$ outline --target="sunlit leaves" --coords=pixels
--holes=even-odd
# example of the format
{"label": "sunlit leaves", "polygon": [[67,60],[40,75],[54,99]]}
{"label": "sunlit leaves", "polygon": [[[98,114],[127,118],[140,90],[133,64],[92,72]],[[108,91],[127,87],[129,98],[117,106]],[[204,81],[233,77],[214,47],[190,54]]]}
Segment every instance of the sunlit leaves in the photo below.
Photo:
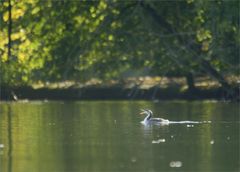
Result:
{"label": "sunlit leaves", "polygon": [[194,0],[186,0],[188,4],[190,4],[194,2]]}
{"label": "sunlit leaves", "polygon": [[[17,2],[15,6],[14,4],[11,9],[12,9],[11,12],[11,18],[13,21],[18,19],[24,15],[26,10],[26,8],[23,4],[22,6],[17,4]],[[4,12],[3,17],[3,19],[5,22],[9,20],[9,11],[5,11],[7,12]]]}
{"label": "sunlit leaves", "polygon": [[211,42],[212,38],[211,32],[208,30],[206,30],[202,28],[199,30],[198,30],[196,35],[197,41],[201,43],[202,45],[201,50],[203,51],[207,51],[209,50],[209,46]]}
{"label": "sunlit leaves", "polygon": [[8,11],[3,14],[3,19],[5,22],[8,21],[9,17],[9,12]]}
{"label": "sunlit leaves", "polygon": [[211,39],[212,37],[210,30],[206,30],[202,28],[199,30],[198,29],[196,36],[198,41],[201,42],[204,40]]}
{"label": "sunlit leaves", "polygon": [[121,28],[122,25],[121,22],[117,21],[113,21],[111,24],[111,28],[114,29]]}
{"label": "sunlit leaves", "polygon": [[114,36],[110,34],[108,37],[109,42],[110,41],[113,41],[114,40]]}
{"label": "sunlit leaves", "polygon": [[80,27],[84,21],[86,19],[84,17],[79,15],[80,16],[77,16],[73,18],[75,21],[75,25],[78,27]]}
{"label": "sunlit leaves", "polygon": [[35,14],[39,13],[40,9],[40,7],[36,6],[38,7],[33,8],[33,11],[32,9],[31,14],[35,15]]}
{"label": "sunlit leaves", "polygon": [[106,9],[108,5],[107,5],[106,1],[102,0],[99,2],[99,9],[101,10],[105,10]]}
{"label": "sunlit leaves", "polygon": [[[9,3],[8,1],[4,3],[4,8],[1,8],[0,10],[4,12],[1,19],[5,22],[0,29],[1,40],[0,44],[1,58],[1,63],[2,71],[1,75],[4,79],[2,80],[3,84],[6,83],[14,85],[27,83],[32,75],[31,72],[35,69],[41,65],[34,62],[34,57],[38,48],[39,44],[32,40],[33,37],[30,31],[32,23],[29,23],[31,19],[33,19],[35,14],[36,14],[40,11],[40,7],[36,6],[38,2],[37,0],[31,1],[19,1],[11,0],[11,6],[12,4],[11,12],[11,16],[12,24],[11,33],[10,37],[12,42],[11,45],[11,55],[12,56],[8,57],[8,35],[9,13]],[[43,61],[43,59],[40,60]]]}
{"label": "sunlit leaves", "polygon": [[200,23],[204,23],[205,22],[204,15],[204,10],[200,9],[202,10],[200,10],[197,12],[197,16],[195,18],[196,22]]}
{"label": "sunlit leaves", "polygon": [[[180,75],[190,70],[198,73],[199,61],[195,60],[200,51],[208,55],[204,58],[210,61],[213,60],[212,53],[217,59],[211,64],[222,70],[224,64],[220,58],[228,62],[232,58],[234,62],[237,53],[233,53],[240,41],[236,14],[232,12],[236,7],[226,2],[219,4],[214,2],[189,0],[178,2],[158,1],[152,1],[142,2],[151,6],[161,18],[156,19],[149,16],[143,9],[140,2],[130,1],[124,1],[120,3],[116,1],[50,1],[28,0],[18,1],[12,0],[12,17],[13,25],[11,37],[12,41],[12,55],[11,60],[7,57],[8,35],[8,3],[6,0],[0,8],[1,20],[4,26],[0,28],[0,46],[1,64],[4,64],[4,78],[11,80],[18,79],[19,83],[20,81],[29,82],[35,79],[68,79],[87,74],[87,76],[112,77],[120,76],[122,71],[130,69],[139,70],[146,68],[151,68],[150,74],[163,74],[167,73]],[[162,18],[165,23],[157,24]],[[167,22],[173,29],[166,28]],[[226,49],[222,47],[234,47],[231,49]],[[217,4],[217,8],[211,8]]]}
{"label": "sunlit leaves", "polygon": [[204,51],[208,51],[209,49],[210,42],[209,41],[205,41],[201,43],[203,44],[202,45],[201,50]]}
{"label": "sunlit leaves", "polygon": [[11,37],[12,41],[20,40],[23,41],[26,39],[26,34],[24,30],[25,29],[22,29],[18,32],[12,33]]}

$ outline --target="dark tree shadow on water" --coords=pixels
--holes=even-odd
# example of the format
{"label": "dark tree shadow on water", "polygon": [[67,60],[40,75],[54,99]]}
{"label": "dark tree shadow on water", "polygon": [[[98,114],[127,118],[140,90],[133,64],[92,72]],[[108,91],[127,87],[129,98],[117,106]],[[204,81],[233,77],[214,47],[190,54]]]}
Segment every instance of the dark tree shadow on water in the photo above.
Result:
{"label": "dark tree shadow on water", "polygon": [[8,134],[8,172],[12,172],[12,110],[10,104],[8,104],[7,107],[8,107],[7,110],[8,108],[7,115],[7,119],[8,121],[7,120],[8,126],[7,130]]}

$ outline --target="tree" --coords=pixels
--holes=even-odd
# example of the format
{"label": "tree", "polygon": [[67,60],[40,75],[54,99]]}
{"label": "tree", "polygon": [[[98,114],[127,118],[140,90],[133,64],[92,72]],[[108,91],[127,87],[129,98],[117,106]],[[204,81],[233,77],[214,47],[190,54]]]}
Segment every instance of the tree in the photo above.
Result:
{"label": "tree", "polygon": [[147,71],[149,75],[185,76],[190,89],[195,89],[194,82],[194,77],[200,75],[212,76],[225,88],[229,89],[229,82],[224,78],[224,74],[238,74],[239,64],[239,29],[238,1],[224,1],[158,1],[89,1],[83,2],[79,1],[21,1],[9,0],[2,2],[3,6],[0,7],[1,22],[3,26],[0,30],[2,39],[0,46],[2,70],[1,75],[2,82],[9,85],[30,84],[39,80],[41,81],[82,80],[97,77],[104,79],[121,78],[125,72],[130,70]]}

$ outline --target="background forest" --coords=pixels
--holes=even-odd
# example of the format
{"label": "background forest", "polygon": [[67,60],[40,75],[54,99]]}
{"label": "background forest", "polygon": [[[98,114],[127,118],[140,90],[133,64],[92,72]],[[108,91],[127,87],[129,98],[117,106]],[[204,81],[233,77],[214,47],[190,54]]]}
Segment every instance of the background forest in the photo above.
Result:
{"label": "background forest", "polygon": [[212,1],[185,0],[179,1],[101,1],[56,0],[52,1],[32,0],[1,0],[0,5],[0,44],[1,86],[17,86],[30,85],[34,83],[57,82],[70,80],[80,82],[95,78],[106,80],[147,75],[152,76],[185,77],[189,88],[194,88],[194,77],[209,76],[218,82],[222,86],[228,89],[231,84],[225,76],[239,76],[239,48],[240,44],[239,23],[239,1],[224,1],[220,0]]}

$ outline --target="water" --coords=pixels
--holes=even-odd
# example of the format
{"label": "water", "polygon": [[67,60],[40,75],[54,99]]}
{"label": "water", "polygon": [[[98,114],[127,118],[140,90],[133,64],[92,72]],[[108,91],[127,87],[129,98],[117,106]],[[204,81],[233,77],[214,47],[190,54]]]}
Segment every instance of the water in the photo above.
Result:
{"label": "water", "polygon": [[[121,171],[125,172],[140,171],[148,172],[161,171],[232,171],[239,171],[240,167],[239,158],[239,131],[240,127],[239,118],[239,105],[234,103],[210,102],[194,102],[174,101],[158,102],[134,101],[114,101],[51,102],[31,101],[29,102],[2,102],[0,105],[0,171],[7,172],[76,172],[84,171],[91,172],[110,172]],[[155,113],[155,117],[161,117],[174,121],[211,121],[211,123],[187,124],[173,124],[161,126],[157,125],[144,126],[139,122],[145,117],[138,114],[140,108],[149,108]]]}

